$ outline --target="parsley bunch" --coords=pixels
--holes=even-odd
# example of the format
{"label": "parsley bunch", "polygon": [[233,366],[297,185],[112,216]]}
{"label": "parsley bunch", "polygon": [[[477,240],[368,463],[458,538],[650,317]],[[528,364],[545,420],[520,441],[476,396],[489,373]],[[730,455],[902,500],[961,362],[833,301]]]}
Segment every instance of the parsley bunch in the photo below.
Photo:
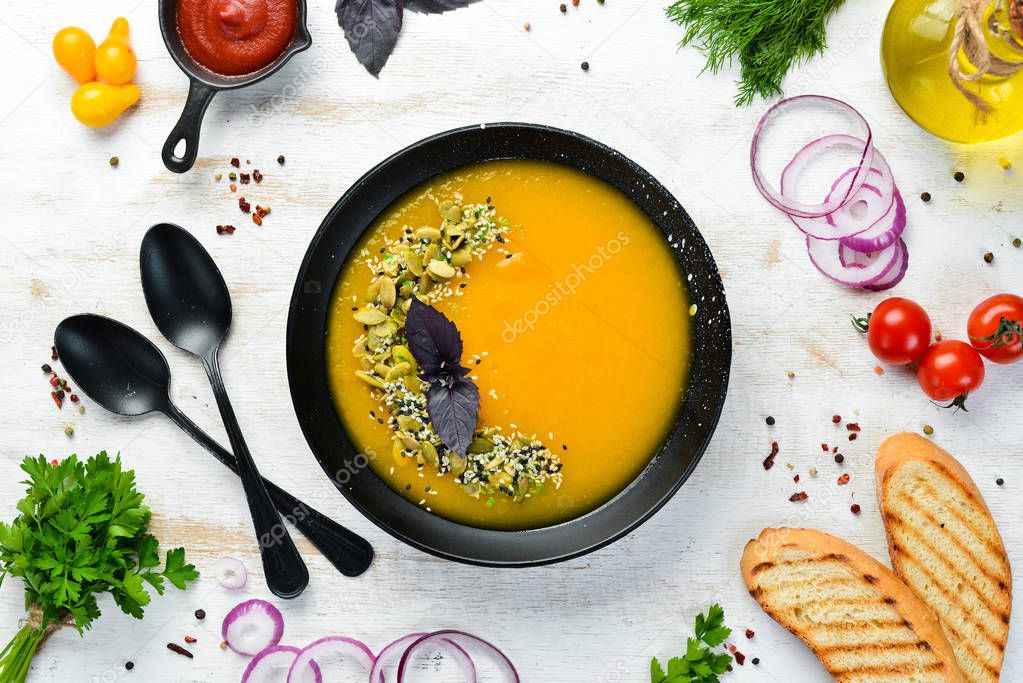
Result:
{"label": "parsley bunch", "polygon": [[724,613],[719,604],[714,604],[709,608],[706,618],[701,612],[695,619],[695,638],[687,638],[685,655],[668,659],[666,672],[656,657],[651,660],[651,683],[717,683],[718,677],[726,672],[732,660],[731,654],[715,654],[712,649],[721,645],[731,633],[731,629],[724,626]]}
{"label": "parsley bunch", "polygon": [[0,653],[0,683],[24,682],[31,660],[49,634],[67,624],[83,633],[100,614],[96,595],[107,592],[124,612],[139,620],[151,598],[146,585],[162,595],[167,581],[182,590],[199,576],[194,566],[185,563],[184,548],[169,550],[161,569],[157,538],[147,532],[152,513],[143,503],[144,496],[135,489],[134,471],[122,469],[119,456],[112,461],[105,451],[83,463],[74,455],[51,465],[44,457],[26,457],[20,467],[28,474],[26,496],[16,504],[20,515],[10,524],[0,523],[0,585],[8,575],[22,578],[25,588],[25,603],[30,618]]}

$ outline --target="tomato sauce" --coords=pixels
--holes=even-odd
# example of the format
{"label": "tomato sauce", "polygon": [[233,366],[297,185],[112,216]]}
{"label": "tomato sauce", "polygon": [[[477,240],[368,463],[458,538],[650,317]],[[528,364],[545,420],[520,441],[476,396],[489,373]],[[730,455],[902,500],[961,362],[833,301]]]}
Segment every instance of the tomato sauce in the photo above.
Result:
{"label": "tomato sauce", "polygon": [[273,62],[286,50],[292,39],[298,17],[298,8],[295,0],[180,0],[177,10],[177,27],[185,49],[194,60],[213,72],[224,75],[241,75],[251,73]]}

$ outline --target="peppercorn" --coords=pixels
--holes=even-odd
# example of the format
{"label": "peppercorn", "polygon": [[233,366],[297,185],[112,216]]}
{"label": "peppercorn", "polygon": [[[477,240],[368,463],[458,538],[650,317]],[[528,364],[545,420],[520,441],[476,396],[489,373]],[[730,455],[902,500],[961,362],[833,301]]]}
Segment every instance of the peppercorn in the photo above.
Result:
{"label": "peppercorn", "polygon": [[523,25],[523,29],[528,32],[529,31],[531,30],[531,25],[529,22],[525,22]]}
{"label": "peppercorn", "polygon": [[256,183],[260,183],[262,181],[263,177],[262,173],[258,169],[254,169],[252,175],[253,179]]}
{"label": "peppercorn", "polygon": [[930,425],[925,425],[924,424],[923,429],[924,434],[928,435],[932,435],[934,432],[934,428]]}
{"label": "peppercorn", "polygon": [[767,426],[771,426],[775,425],[776,421],[774,417],[772,416],[767,416],[766,421]]}
{"label": "peppercorn", "polygon": [[119,157],[117,156],[112,156],[109,160],[109,165],[112,167],[117,167],[119,164]]}
{"label": "peppercorn", "polygon": [[787,375],[789,379],[793,379],[795,376],[795,372],[793,371],[789,371],[788,370]]}
{"label": "peppercorn", "polygon": [[44,363],[41,367],[42,372],[48,374],[52,373],[52,367],[48,364]]}
{"label": "peppercorn", "polygon": [[834,456],[834,459],[836,463],[841,464],[844,462],[844,455],[840,453]]}
{"label": "peppercorn", "polygon": [[[759,658],[755,657],[750,662],[754,665],[759,665],[760,661]],[[603,0],[599,0],[597,1],[601,3],[599,4],[603,4]]]}
{"label": "peppercorn", "polygon": [[64,432],[67,437],[72,437],[74,434],[74,429],[72,425],[67,425],[65,428]]}
{"label": "peppercorn", "polygon": [[238,158],[234,157],[230,159],[230,163],[232,166],[237,168],[240,167],[240,162]]}
{"label": "peppercorn", "polygon": [[999,486],[1003,486],[1004,484],[1004,479],[1000,477],[996,479],[996,484]]}
{"label": "peppercorn", "polygon": [[584,72],[589,70],[589,64],[586,60],[581,63],[581,68]]}
{"label": "peppercorn", "polygon": [[965,175],[964,173],[960,171],[956,171],[953,176],[955,181],[961,183],[965,180]]}
{"label": "peppercorn", "polygon": [[932,197],[930,193],[925,191],[926,192],[922,192],[920,196],[921,200],[925,203],[929,203],[931,201]]}
{"label": "peppercorn", "polygon": [[835,414],[832,418],[832,422],[835,424],[840,424],[842,420],[841,416],[839,414]]}
{"label": "peppercorn", "polygon": [[124,666],[126,670],[130,671],[135,667],[134,662],[130,661],[127,661]]}
{"label": "peppercorn", "polygon": [[751,639],[755,636],[755,632],[751,629],[746,629],[745,631],[745,635],[747,639]]}
{"label": "peppercorn", "polygon": [[993,262],[994,258],[994,254],[992,252],[988,252],[984,254],[983,258],[985,262],[989,264]]}
{"label": "peppercorn", "polygon": [[562,3],[559,8],[562,13],[566,13],[567,12],[567,8],[566,4]]}
{"label": "peppercorn", "polygon": [[852,504],[850,508],[850,509],[853,514],[860,514],[861,510],[861,508],[859,504]]}
{"label": "peppercorn", "polygon": [[280,166],[285,164],[285,156],[282,154],[277,157],[277,162]]}
{"label": "peppercorn", "polygon": [[77,403],[79,402],[79,398],[77,394],[72,393],[69,398],[72,403]]}
{"label": "peppercorn", "polygon": [[853,441],[856,440],[858,435],[855,433],[851,433],[850,435],[849,433],[848,439],[849,441]]}
{"label": "peppercorn", "polygon": [[218,182],[222,180],[223,174],[221,173],[217,173],[214,175],[215,181],[217,181]]}
{"label": "peppercorn", "polygon": [[1012,240],[1012,246],[1018,249],[1022,247],[1023,247],[1023,240],[1017,237]]}
{"label": "peppercorn", "polygon": [[202,620],[206,618],[206,614],[205,610],[204,610],[200,608],[200,609],[195,610],[194,615],[197,620]]}

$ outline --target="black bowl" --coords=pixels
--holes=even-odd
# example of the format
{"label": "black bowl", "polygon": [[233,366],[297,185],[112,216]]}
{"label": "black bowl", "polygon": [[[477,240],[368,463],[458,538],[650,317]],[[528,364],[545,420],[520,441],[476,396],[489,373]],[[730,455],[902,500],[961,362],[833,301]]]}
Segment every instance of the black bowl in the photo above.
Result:
{"label": "black bowl", "polygon": [[[293,36],[288,46],[274,61],[252,73],[230,76],[216,73],[206,68],[194,60],[185,48],[177,28],[177,16],[178,0],[159,0],[159,23],[163,40],[172,58],[189,79],[189,90],[182,113],[163,146],[161,155],[166,168],[177,173],[187,172],[193,165],[197,157],[200,131],[205,112],[213,98],[219,91],[239,88],[254,84],[268,77],[277,71],[296,54],[309,48],[311,44],[311,38],[306,23],[307,8],[306,0],[296,0],[298,11]],[[179,156],[175,150],[182,141],[186,144],[183,153]]]}
{"label": "black bowl", "polygon": [[[358,180],[328,213],[313,240],[301,266],[292,298],[287,333],[288,373],[294,407],[308,443],[327,475],[358,510],[394,537],[434,555],[466,563],[491,566],[528,566],[562,561],[598,549],[635,529],[670,499],[693,471],[714,432],[725,397],[731,361],[730,319],[722,283],[712,255],[694,223],[671,193],[639,166],[611,148],[576,133],[538,125],[501,123],[455,129],[420,141],[393,155]],[[574,167],[606,181],[632,199],[672,242],[679,266],[687,276],[690,299],[697,304],[688,389],[676,423],[662,448],[634,481],[615,497],[587,514],[553,526],[523,531],[499,531],[471,527],[437,516],[406,500],[366,467],[366,458],[355,450],[335,411],[325,369],[325,335],[332,291],[345,260],[367,227],[400,196],[427,179],[476,162],[508,158],[525,158],[551,161]]]}

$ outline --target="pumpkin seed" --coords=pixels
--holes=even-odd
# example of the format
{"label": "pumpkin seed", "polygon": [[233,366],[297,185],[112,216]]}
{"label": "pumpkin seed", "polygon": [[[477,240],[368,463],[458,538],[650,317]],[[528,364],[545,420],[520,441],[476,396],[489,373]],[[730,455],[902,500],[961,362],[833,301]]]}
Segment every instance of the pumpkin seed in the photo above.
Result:
{"label": "pumpkin seed", "polygon": [[414,235],[417,240],[427,240],[431,242],[440,242],[442,235],[440,229],[429,226],[424,226],[415,230]]}
{"label": "pumpkin seed", "polygon": [[454,476],[459,476],[465,471],[467,463],[466,458],[455,453],[449,453],[448,460],[449,467]]}
{"label": "pumpkin seed", "polygon": [[454,202],[449,200],[445,200],[440,203],[438,207],[441,218],[446,217],[449,209],[454,206]]}
{"label": "pumpkin seed", "polygon": [[418,451],[420,447],[419,442],[413,438],[407,435],[400,435],[399,437],[402,442],[407,450],[412,451]]}
{"label": "pumpkin seed", "polygon": [[472,259],[472,252],[469,246],[464,246],[452,252],[450,260],[451,265],[457,267],[463,267],[471,263]]}
{"label": "pumpkin seed", "polygon": [[434,281],[430,278],[428,274],[424,272],[424,274],[420,277],[419,286],[419,291],[424,294],[428,293],[433,287]]}
{"label": "pumpkin seed", "polygon": [[411,373],[411,366],[406,363],[399,363],[391,368],[385,376],[386,380],[390,381],[397,378],[402,377]]}
{"label": "pumpkin seed", "polygon": [[399,364],[403,363],[409,365],[412,370],[418,369],[417,363],[413,355],[408,347],[403,345],[397,345],[391,348],[391,354],[395,361]]}
{"label": "pumpkin seed", "polygon": [[493,442],[488,439],[476,437],[466,451],[471,454],[483,454],[488,453],[493,450],[494,446]]}
{"label": "pumpkin seed", "polygon": [[374,371],[378,376],[382,378],[386,378],[391,368],[383,363],[374,365]]}
{"label": "pumpkin seed", "polygon": [[396,463],[401,464],[407,463],[407,459],[405,456],[403,443],[398,439],[394,439],[392,446],[392,457]]}
{"label": "pumpkin seed", "polygon": [[480,493],[480,487],[478,482],[469,482],[471,483],[464,484],[463,488],[468,495],[475,498],[478,498]]}
{"label": "pumpkin seed", "polygon": [[366,301],[371,303],[376,301],[379,294],[380,288],[380,284],[379,280],[375,280],[368,286],[365,293],[365,297]]}
{"label": "pumpkin seed", "polygon": [[396,322],[389,318],[385,318],[382,322],[376,325],[372,328],[374,332],[379,338],[384,339],[393,335],[397,332],[398,326]]}
{"label": "pumpkin seed", "polygon": [[419,394],[423,391],[422,381],[414,375],[406,375],[403,379],[406,389],[414,393]]}
{"label": "pumpkin seed", "polygon": [[429,441],[424,441],[421,445],[423,457],[429,465],[436,467],[439,463],[439,457],[435,446]]}
{"label": "pumpkin seed", "polygon": [[411,306],[412,300],[411,296],[402,302],[400,307],[402,311],[407,314]]}
{"label": "pumpkin seed", "polygon": [[408,271],[417,277],[421,276],[423,272],[423,264],[421,256],[418,253],[410,252],[403,257]]}
{"label": "pumpkin seed", "polygon": [[446,210],[448,211],[444,214],[444,218],[451,221],[456,222],[460,221],[462,217],[462,207],[458,205],[453,205]]}
{"label": "pumpkin seed", "polygon": [[499,488],[502,487],[506,487],[512,482],[512,476],[503,471],[490,478],[490,483]]}
{"label": "pumpkin seed", "polygon": [[394,280],[388,276],[383,276],[379,281],[379,301],[387,309],[393,308],[395,304],[397,295]]}
{"label": "pumpkin seed", "polygon": [[377,325],[387,319],[386,313],[377,308],[363,307],[353,314],[354,319],[359,322],[366,325]]}
{"label": "pumpkin seed", "polygon": [[384,382],[379,378],[365,371],[356,371],[355,375],[368,384],[373,387],[381,389],[385,388]]}
{"label": "pumpkin seed", "polygon": [[418,419],[409,415],[399,415],[397,418],[398,425],[401,430],[407,432],[417,432],[422,429],[423,425]]}
{"label": "pumpkin seed", "polygon": [[454,277],[456,273],[453,267],[444,261],[436,260],[431,260],[427,267],[427,272],[432,279],[445,281]]}
{"label": "pumpkin seed", "polygon": [[424,266],[434,260],[441,259],[441,253],[439,245],[435,244],[430,244],[423,253],[422,261]]}

